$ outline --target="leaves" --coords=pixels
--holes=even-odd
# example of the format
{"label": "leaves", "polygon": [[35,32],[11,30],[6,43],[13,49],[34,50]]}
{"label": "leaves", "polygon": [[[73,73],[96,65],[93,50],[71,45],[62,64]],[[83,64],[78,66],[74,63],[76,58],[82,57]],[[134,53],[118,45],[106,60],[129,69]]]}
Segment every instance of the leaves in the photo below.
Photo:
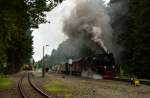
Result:
{"label": "leaves", "polygon": [[[29,64],[32,57],[33,52],[31,51],[33,50],[32,43],[33,45],[32,38],[33,40],[31,28],[38,28],[38,26],[39,24],[47,22],[45,18],[45,11],[50,11],[53,7],[54,9],[54,5],[50,0],[49,2],[46,0],[0,0],[0,44],[0,69],[1,73],[2,71],[6,73],[11,73],[19,71],[22,65],[25,64]],[[2,66],[3,64],[7,64],[7,68],[3,68]]]}
{"label": "leaves", "polygon": [[[128,8],[128,12],[119,18],[120,19],[115,18],[116,20],[111,23],[115,26],[114,27],[115,32],[119,32],[120,32],[120,36],[122,40],[123,39],[119,44],[123,47],[124,47],[124,50],[121,55],[123,57],[122,61],[122,65],[126,65],[124,66],[126,73],[127,73],[136,75],[140,77],[145,77],[150,78],[150,75],[148,74],[150,70],[150,65],[149,67],[150,60],[147,58],[150,58],[150,33],[149,35],[150,27],[150,21],[148,17],[150,17],[150,6],[149,8],[150,1],[148,0],[129,0],[129,3],[127,4]],[[121,28],[123,28],[119,31],[118,30],[116,26],[119,20],[123,20],[124,24],[122,23],[120,23],[118,24],[122,26]],[[112,0],[112,5],[115,5],[117,1],[123,3],[123,0]],[[124,21],[126,19],[128,20]],[[123,8],[125,8],[124,6]],[[124,18],[125,17],[127,18]]]}

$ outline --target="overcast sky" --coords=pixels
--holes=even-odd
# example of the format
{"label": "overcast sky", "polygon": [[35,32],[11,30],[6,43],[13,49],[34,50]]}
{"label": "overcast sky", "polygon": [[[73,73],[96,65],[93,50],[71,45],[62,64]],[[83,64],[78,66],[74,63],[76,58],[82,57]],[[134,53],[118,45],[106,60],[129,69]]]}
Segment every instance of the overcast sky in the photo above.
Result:
{"label": "overcast sky", "polygon": [[[38,27],[40,28],[34,30],[33,33],[34,38],[33,39],[34,54],[33,57],[35,61],[37,61],[41,59],[43,55],[42,52],[43,54],[43,47],[44,45],[48,45],[49,46],[45,47],[45,54],[49,54],[50,56],[52,49],[57,49],[58,45],[63,41],[67,39],[67,38],[62,32],[62,23],[65,16],[68,16],[71,11],[71,10],[74,6],[73,0],[66,0],[64,1],[54,9],[50,12],[47,13],[47,17],[46,18],[52,23],[42,24]],[[111,0],[106,0],[106,3],[110,1]]]}

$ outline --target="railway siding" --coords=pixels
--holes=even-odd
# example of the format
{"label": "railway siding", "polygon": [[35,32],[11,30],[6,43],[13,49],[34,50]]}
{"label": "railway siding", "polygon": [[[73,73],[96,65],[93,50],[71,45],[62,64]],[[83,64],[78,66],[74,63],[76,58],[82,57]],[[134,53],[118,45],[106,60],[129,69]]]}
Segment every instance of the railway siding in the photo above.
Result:
{"label": "railway siding", "polygon": [[31,76],[29,72],[28,74],[28,79],[29,83],[32,87],[34,89],[42,95],[44,96],[42,97],[49,98],[53,98],[45,93],[35,85],[33,83],[31,80]]}
{"label": "railway siding", "polygon": [[28,76],[27,73],[25,73],[21,78],[18,84],[19,89],[22,96],[22,98],[51,98],[49,95],[45,94],[42,90],[38,88],[32,83],[31,78],[31,73],[28,73]]}

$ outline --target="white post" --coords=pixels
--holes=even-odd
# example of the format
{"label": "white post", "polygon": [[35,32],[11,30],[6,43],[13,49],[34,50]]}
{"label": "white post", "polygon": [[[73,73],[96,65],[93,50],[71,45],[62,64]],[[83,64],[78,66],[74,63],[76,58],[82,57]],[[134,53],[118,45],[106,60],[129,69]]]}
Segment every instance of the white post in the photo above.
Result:
{"label": "white post", "polygon": [[72,66],[71,66],[73,62],[72,59],[69,59],[68,62],[70,69],[70,75],[72,75]]}

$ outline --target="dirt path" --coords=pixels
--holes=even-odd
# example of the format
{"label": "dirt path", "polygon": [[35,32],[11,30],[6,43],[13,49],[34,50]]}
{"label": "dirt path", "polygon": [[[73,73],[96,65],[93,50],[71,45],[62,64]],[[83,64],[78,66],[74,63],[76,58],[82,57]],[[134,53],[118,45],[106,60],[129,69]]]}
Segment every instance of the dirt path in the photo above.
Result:
{"label": "dirt path", "polygon": [[[53,80],[62,81],[60,82],[64,83],[64,86],[70,86],[73,92],[71,94],[73,95],[70,97],[66,97],[69,98],[150,98],[150,86],[142,85],[141,85],[138,87],[134,87],[130,85],[130,83],[121,82],[117,81],[107,80],[96,80],[80,78],[78,77],[66,76],[55,74],[47,74],[45,79],[44,80],[44,81],[36,79],[37,81],[42,83],[39,83],[44,85],[44,84],[48,83]],[[35,73],[35,75],[38,75],[40,73]]]}
{"label": "dirt path", "polygon": [[[38,87],[43,88],[41,89],[45,90],[44,85],[50,83],[52,82],[50,81],[59,81],[65,88],[65,86],[69,86],[70,87],[71,95],[70,97],[65,97],[68,98],[150,98],[150,86],[142,85],[141,85],[138,87],[134,87],[132,86],[128,83],[116,81],[106,80],[95,80],[82,78],[78,77],[70,76],[66,76],[58,74],[54,74],[50,73],[51,74],[46,74],[46,76],[45,78],[41,78],[41,73],[37,72],[34,72],[34,75],[32,79]],[[20,79],[23,73],[19,73],[9,76],[9,77],[12,81],[13,82],[11,87],[8,89],[0,89],[0,98],[21,98],[20,94],[17,87],[18,86],[18,82]],[[52,98],[63,98],[63,94],[57,93],[53,94],[53,93],[47,91],[48,94],[55,96]]]}

